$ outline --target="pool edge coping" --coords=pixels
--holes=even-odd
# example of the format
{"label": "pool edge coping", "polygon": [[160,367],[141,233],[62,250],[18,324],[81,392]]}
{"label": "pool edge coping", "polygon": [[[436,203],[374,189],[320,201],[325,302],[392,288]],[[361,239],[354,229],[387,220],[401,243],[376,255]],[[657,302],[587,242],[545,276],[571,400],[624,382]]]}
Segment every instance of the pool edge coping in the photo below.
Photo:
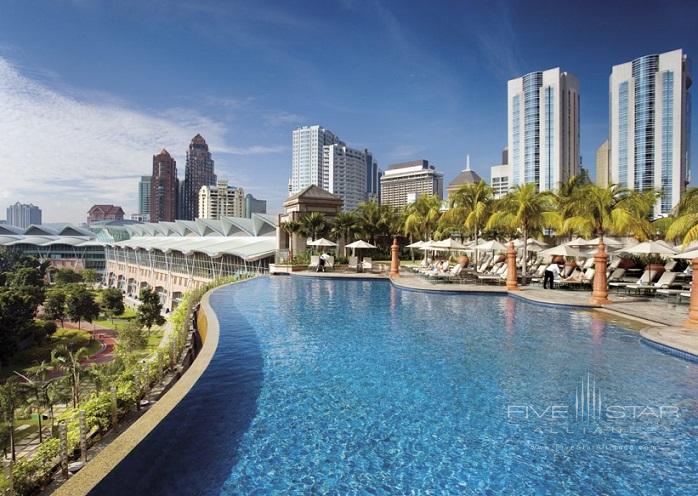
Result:
{"label": "pool edge coping", "polygon": [[220,289],[243,281],[239,281],[211,289],[202,297],[200,309],[205,313],[207,320],[207,337],[200,351],[191,365],[169,390],[152,407],[121,433],[80,470],[52,493],[56,496],[69,496],[86,495],[91,491],[117,467],[172,411],[185,397],[208,367],[218,346],[220,331],[218,318],[209,301],[211,294]]}

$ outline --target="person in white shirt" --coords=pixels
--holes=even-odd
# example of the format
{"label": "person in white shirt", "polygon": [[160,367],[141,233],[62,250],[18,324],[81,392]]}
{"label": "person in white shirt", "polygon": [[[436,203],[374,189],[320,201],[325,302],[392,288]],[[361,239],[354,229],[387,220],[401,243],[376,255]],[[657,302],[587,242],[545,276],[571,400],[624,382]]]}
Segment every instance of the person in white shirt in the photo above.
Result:
{"label": "person in white shirt", "polygon": [[554,279],[560,275],[560,268],[556,263],[552,262],[546,268],[544,273],[544,277],[543,288],[547,289],[548,281],[550,284],[550,289],[553,289]]}

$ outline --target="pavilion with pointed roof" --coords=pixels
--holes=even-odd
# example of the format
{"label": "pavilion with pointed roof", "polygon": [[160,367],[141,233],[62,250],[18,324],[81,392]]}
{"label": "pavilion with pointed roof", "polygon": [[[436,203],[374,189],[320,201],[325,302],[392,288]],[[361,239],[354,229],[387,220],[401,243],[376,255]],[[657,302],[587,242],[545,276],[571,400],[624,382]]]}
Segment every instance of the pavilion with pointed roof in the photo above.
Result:
{"label": "pavilion with pointed roof", "polygon": [[451,197],[451,195],[459,190],[465,184],[478,184],[482,179],[476,172],[471,170],[469,154],[466,159],[466,168],[460,171],[460,172],[449,184],[447,188],[447,197]]}
{"label": "pavilion with pointed roof", "polygon": [[289,236],[287,232],[283,229],[283,223],[290,221],[299,221],[306,215],[313,212],[318,212],[328,217],[334,217],[342,210],[343,200],[339,197],[315,185],[311,185],[286,199],[283,205],[284,209],[284,213],[279,215],[278,224],[278,248],[282,250],[291,248],[290,249],[295,252],[306,250],[306,239],[298,235]]}

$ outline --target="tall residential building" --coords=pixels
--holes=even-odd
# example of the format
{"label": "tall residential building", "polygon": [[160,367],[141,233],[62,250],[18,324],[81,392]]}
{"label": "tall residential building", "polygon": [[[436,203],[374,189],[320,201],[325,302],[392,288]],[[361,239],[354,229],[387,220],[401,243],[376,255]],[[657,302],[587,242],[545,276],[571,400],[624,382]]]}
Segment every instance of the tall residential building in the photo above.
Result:
{"label": "tall residential building", "polygon": [[644,56],[623,64],[612,66],[609,85],[610,111],[610,166],[611,182],[640,191],[651,189],[661,190],[663,195],[655,207],[655,216],[668,214],[678,202],[689,180],[690,118],[690,98],[689,89],[691,85],[690,62],[683,50],[679,49],[667,53]]}
{"label": "tall residential building", "polygon": [[327,175],[327,191],[343,199],[343,211],[352,211],[361,203],[366,201],[368,196],[367,189],[368,158],[365,150],[359,150],[348,147],[343,144],[335,144],[323,146],[323,169]]}
{"label": "tall residential building", "polygon": [[179,185],[177,175],[176,160],[164,149],[158,154],[153,157],[153,166],[151,180],[150,211],[150,222],[170,221],[174,221],[177,215],[177,205]]}
{"label": "tall residential building", "polygon": [[292,172],[289,184],[289,195],[292,195],[311,185],[315,185],[329,191],[329,172],[323,169],[323,146],[337,144],[343,144],[332,132],[318,125],[301,127],[293,131],[292,156]]}
{"label": "tall residential building", "polygon": [[401,208],[415,201],[419,195],[436,195],[443,199],[443,174],[436,171],[434,166],[430,166],[427,160],[416,160],[414,161],[390,165],[382,175],[380,181],[380,204],[388,204],[398,208]]}
{"label": "tall residential building", "polygon": [[151,178],[151,176],[142,176],[139,182],[138,195],[138,212],[139,218],[145,221],[148,221],[150,213]]}
{"label": "tall residential building", "polygon": [[224,180],[218,180],[215,186],[206,185],[202,186],[199,192],[198,210],[198,214],[197,218],[208,219],[219,219],[223,217],[245,217],[245,194],[243,189],[228,185],[228,181]]}
{"label": "tall residential building", "polygon": [[22,204],[16,201],[16,203],[8,207],[6,211],[6,216],[7,224],[17,227],[26,228],[32,225],[38,225],[42,223],[42,212],[40,208],[32,204]]}
{"label": "tall residential building", "polygon": [[267,200],[256,199],[252,194],[248,193],[245,197],[245,217],[251,218],[252,214],[254,213],[267,214]]}
{"label": "tall residential building", "polygon": [[511,166],[511,186],[534,182],[540,191],[557,189],[560,184],[579,172],[580,160],[579,116],[579,82],[575,76],[558,68],[534,72],[508,82],[508,162]]}
{"label": "tall residential building", "polygon": [[182,184],[182,193],[180,199],[180,209],[179,214],[181,219],[186,220],[194,220],[197,216],[198,210],[199,192],[202,186],[216,184],[216,176],[214,172],[214,162],[209,151],[209,147],[203,137],[198,133],[192,140],[189,146],[186,156],[185,178]]}
{"label": "tall residential building", "polygon": [[609,143],[606,139],[598,148],[596,151],[595,164],[595,182],[598,186],[605,187],[610,184],[609,153]]}
{"label": "tall residential building", "polygon": [[367,179],[367,199],[375,199],[377,202],[380,198],[380,172],[378,168],[378,164],[374,159],[372,153],[366,149],[364,151],[366,155]]}

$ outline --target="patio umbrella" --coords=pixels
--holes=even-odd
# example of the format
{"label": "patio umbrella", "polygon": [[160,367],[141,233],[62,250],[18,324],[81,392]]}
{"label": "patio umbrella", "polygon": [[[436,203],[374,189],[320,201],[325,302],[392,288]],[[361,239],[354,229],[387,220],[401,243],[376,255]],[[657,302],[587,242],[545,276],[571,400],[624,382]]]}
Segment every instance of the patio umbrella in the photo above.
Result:
{"label": "patio umbrella", "polygon": [[[356,256],[356,250],[363,249],[373,249],[377,247],[367,242],[362,240],[358,240],[349,244],[344,247],[346,248],[351,248],[353,256]],[[357,271],[360,269],[357,263]]]}
{"label": "patio umbrella", "polygon": [[[676,250],[671,248],[666,242],[658,241],[646,241],[626,249],[623,249],[623,251],[630,254],[645,255],[650,255],[654,254],[658,255],[673,256],[676,254]],[[652,273],[650,269],[649,275],[650,282],[652,279]]]}
{"label": "patio umbrella", "polygon": [[320,238],[320,239],[306,243],[310,246],[323,247],[336,247],[337,245],[338,244],[324,238]]}
{"label": "patio umbrella", "polygon": [[468,249],[468,247],[460,242],[451,238],[448,238],[431,244],[431,247],[434,248],[442,249],[450,251],[462,251]]}
{"label": "patio umbrella", "polygon": [[[623,246],[623,242],[610,237],[603,237],[603,241],[605,245],[609,248],[619,248]],[[593,246],[597,246],[602,238],[598,237],[593,239],[586,242],[586,245]]]}
{"label": "patio umbrella", "polygon": [[622,251],[629,254],[646,255],[654,254],[661,255],[676,255],[676,249],[672,247],[665,242],[661,241],[645,241],[629,248],[624,248]]}
{"label": "patio umbrella", "polygon": [[429,243],[430,242],[420,240],[420,241],[415,242],[410,244],[405,247],[407,248],[422,248],[424,245]]}
{"label": "patio umbrella", "polygon": [[539,255],[546,256],[553,256],[576,257],[583,256],[583,252],[576,248],[566,243],[555,247],[549,248],[540,252],[539,251]]}
{"label": "patio umbrella", "polygon": [[585,246],[590,242],[582,238],[578,237],[577,237],[563,244],[567,246],[578,247]]}
{"label": "patio umbrella", "polygon": [[502,244],[495,240],[490,240],[475,246],[474,249],[477,251],[503,251],[507,248]]}
{"label": "patio umbrella", "polygon": [[672,258],[679,259],[687,259],[691,260],[697,257],[698,257],[698,248],[697,246],[694,250],[681,253],[681,254],[674,255]]}
{"label": "patio umbrella", "polygon": [[[543,250],[547,245],[548,247],[547,243],[538,240],[534,238],[529,238],[526,242],[526,246],[529,251],[537,252]],[[524,241],[520,239],[515,239],[514,244],[515,248],[522,249],[524,245]]]}

